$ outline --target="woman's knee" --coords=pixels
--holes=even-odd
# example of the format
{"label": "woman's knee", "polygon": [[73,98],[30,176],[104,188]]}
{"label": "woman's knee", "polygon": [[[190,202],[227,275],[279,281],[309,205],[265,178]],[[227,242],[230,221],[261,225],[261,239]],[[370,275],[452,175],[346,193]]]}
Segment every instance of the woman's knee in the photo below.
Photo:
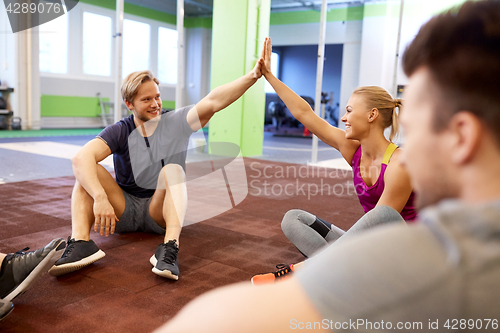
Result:
{"label": "woman's knee", "polygon": [[284,216],[281,225],[283,232],[285,232],[291,228],[295,228],[298,225],[309,225],[314,222],[315,216],[303,210],[297,209],[292,209],[287,212]]}
{"label": "woman's knee", "polygon": [[379,224],[396,223],[406,223],[400,214],[400,213],[390,206],[380,205],[365,214],[365,219],[370,219],[371,224],[375,225]]}

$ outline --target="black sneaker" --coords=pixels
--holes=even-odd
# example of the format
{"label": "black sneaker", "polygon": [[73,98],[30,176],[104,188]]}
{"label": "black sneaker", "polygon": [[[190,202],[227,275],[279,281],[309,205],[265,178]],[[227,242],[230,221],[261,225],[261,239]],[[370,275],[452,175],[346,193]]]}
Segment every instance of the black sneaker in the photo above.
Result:
{"label": "black sneaker", "polygon": [[156,251],[154,255],[150,258],[150,263],[154,266],[152,270],[155,274],[175,280],[178,280],[179,272],[177,261],[177,257],[179,249],[177,245],[176,240],[172,240],[165,243],[163,243],[158,246]]}
{"label": "black sneaker", "polygon": [[12,311],[14,307],[13,303],[9,301],[0,300],[0,321],[6,317]]}
{"label": "black sneaker", "polygon": [[105,253],[101,250],[98,247],[92,240],[87,241],[71,239],[68,236],[67,246],[61,258],[55,262],[54,266],[48,272],[53,276],[58,276],[73,272],[86,266],[104,257]]}
{"label": "black sneaker", "polygon": [[26,252],[29,248],[24,249],[15,253],[7,254],[1,265],[0,280],[0,298],[4,301],[10,301],[30,288],[38,277],[45,273],[52,263],[51,259],[55,252],[64,248],[66,242],[61,238],[53,240],[43,248],[34,251]]}

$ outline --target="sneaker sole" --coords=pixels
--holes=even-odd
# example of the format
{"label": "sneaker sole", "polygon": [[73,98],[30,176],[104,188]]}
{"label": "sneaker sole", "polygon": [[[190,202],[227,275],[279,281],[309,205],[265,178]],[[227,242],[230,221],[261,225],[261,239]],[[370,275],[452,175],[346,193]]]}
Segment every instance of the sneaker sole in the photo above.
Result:
{"label": "sneaker sole", "polygon": [[31,272],[17,287],[1,300],[11,301],[18,296],[29,290],[39,277],[46,273],[49,266],[54,263],[51,260],[55,253],[65,248],[65,241],[62,239],[52,240],[53,248],[46,256]]}
{"label": "sneaker sole", "polygon": [[91,255],[76,262],[59,265],[55,265],[49,270],[49,274],[56,277],[76,271],[84,267],[89,265],[105,256],[105,254],[101,249],[95,253]]}
{"label": "sneaker sole", "polygon": [[251,281],[252,285],[258,286],[261,285],[266,285],[273,284],[275,283],[275,279],[268,279],[256,278],[255,276],[251,278]]}
{"label": "sneaker sole", "polygon": [[150,259],[150,263],[155,267],[152,268],[152,272],[160,276],[175,280],[178,280],[178,275],[175,275],[171,272],[167,270],[162,271],[156,268],[157,259],[156,258],[154,254]]}
{"label": "sneaker sole", "polygon": [[9,301],[10,302],[5,302],[0,309],[0,321],[2,320],[11,313],[14,308],[14,305]]}

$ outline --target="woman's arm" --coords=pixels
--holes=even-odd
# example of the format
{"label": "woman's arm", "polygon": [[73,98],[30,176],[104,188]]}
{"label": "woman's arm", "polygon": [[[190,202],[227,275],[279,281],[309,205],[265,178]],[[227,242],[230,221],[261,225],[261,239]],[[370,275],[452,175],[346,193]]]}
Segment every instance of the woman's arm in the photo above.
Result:
{"label": "woman's arm", "polygon": [[272,74],[271,69],[271,56],[272,48],[270,38],[266,38],[264,49],[263,56],[260,60],[262,74],[271,85],[283,102],[284,102],[295,118],[299,121],[310,131],[316,135],[324,142],[340,151],[346,160],[350,163],[355,152],[359,146],[359,142],[355,140],[350,140],[345,138],[345,131],[331,125],[326,121],[315,114],[308,103]]}
{"label": "woman's arm", "polygon": [[412,191],[411,181],[408,173],[405,167],[400,162],[399,158],[401,153],[401,149],[397,149],[391,158],[384,175],[384,182],[385,184],[383,193],[377,204],[377,205],[382,205],[389,206],[401,213],[409,198]]}

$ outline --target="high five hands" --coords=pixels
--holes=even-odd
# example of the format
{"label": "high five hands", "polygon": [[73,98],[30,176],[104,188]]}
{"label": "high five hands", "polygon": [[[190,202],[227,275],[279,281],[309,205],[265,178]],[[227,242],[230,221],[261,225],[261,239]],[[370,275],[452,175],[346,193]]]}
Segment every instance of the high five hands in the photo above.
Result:
{"label": "high five hands", "polygon": [[262,51],[261,57],[259,60],[260,70],[262,74],[262,75],[266,76],[267,74],[271,73],[271,58],[272,50],[271,39],[270,37],[266,37],[264,43],[264,45]]}
{"label": "high five hands", "polygon": [[271,38],[266,36],[261,54],[261,56],[257,62],[253,70],[253,74],[254,78],[259,79],[262,75],[267,76],[265,75],[271,73],[271,57],[272,51]]}

